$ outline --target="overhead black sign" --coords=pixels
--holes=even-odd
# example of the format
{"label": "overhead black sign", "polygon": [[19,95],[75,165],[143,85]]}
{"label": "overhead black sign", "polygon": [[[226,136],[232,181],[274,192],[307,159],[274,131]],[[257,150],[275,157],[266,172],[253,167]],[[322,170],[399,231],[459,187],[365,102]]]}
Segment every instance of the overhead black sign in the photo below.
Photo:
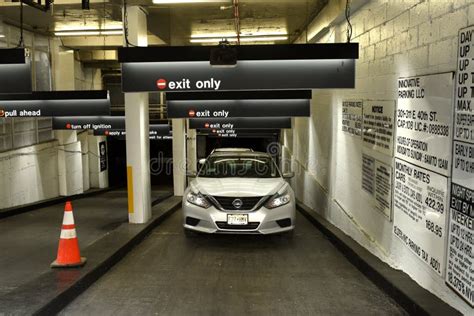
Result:
{"label": "overhead black sign", "polygon": [[310,100],[301,100],[214,100],[200,101],[196,100],[190,101],[167,101],[168,118],[220,118],[243,117],[283,117],[310,116]]}
{"label": "overhead black sign", "polygon": [[93,116],[102,115],[110,115],[110,103],[108,91],[53,91],[49,92],[34,92],[26,94],[0,94],[0,117],[27,117],[72,116],[80,116],[89,115]]}
{"label": "overhead black sign", "polygon": [[208,118],[210,119],[202,118],[189,119],[189,127],[192,129],[223,129],[227,130],[242,129],[280,129],[291,128],[291,119],[284,117],[275,117],[271,118],[217,118]]}
{"label": "overhead black sign", "polygon": [[31,76],[31,70],[30,63],[25,58],[25,49],[0,49],[0,93],[29,93],[32,91]]}
{"label": "overhead black sign", "polygon": [[277,117],[310,116],[310,107],[311,91],[304,90],[298,91],[244,91],[238,92],[228,91],[224,92],[172,93],[167,93],[168,118],[210,118],[245,117]]}
{"label": "overhead black sign", "polygon": [[354,88],[355,82],[355,58],[358,58],[358,44],[318,44],[262,45],[236,46],[238,61],[235,67],[214,67],[209,63],[210,50],[215,47],[209,46],[195,47],[191,46],[171,47],[119,48],[119,60],[122,64],[122,88],[124,92],[167,91],[210,91],[255,90],[302,89],[325,88]]}
{"label": "overhead black sign", "polygon": [[[166,124],[150,124],[149,127],[149,133],[150,137],[153,136],[170,136],[171,132],[170,125]],[[126,134],[126,130],[124,129],[97,129],[99,130],[94,130],[94,135],[97,136],[125,136]]]}
{"label": "overhead black sign", "polygon": [[168,101],[173,100],[252,100],[285,99],[312,99],[312,90],[284,90],[262,91],[244,90],[242,91],[221,91],[213,92],[215,91],[199,92],[170,92],[166,93],[166,98]]}
{"label": "overhead black sign", "polygon": [[230,138],[255,138],[270,137],[274,137],[279,135],[280,131],[279,129],[198,129],[197,131],[198,135],[204,135],[215,138],[217,137]]}
{"label": "overhead black sign", "polygon": [[54,130],[89,130],[87,129],[96,130],[110,130],[114,129],[123,130],[125,129],[125,117],[113,116],[84,116],[80,117],[53,117],[52,122],[52,126]]}

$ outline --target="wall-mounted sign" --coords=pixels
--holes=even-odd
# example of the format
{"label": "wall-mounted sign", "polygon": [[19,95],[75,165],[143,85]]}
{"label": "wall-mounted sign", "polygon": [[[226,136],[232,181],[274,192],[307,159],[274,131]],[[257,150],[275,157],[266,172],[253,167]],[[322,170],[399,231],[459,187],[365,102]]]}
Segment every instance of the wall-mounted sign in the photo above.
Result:
{"label": "wall-mounted sign", "polygon": [[25,58],[26,54],[25,49],[19,49],[0,49],[0,93],[29,93],[32,91],[30,62]]}
{"label": "wall-mounted sign", "polygon": [[53,130],[114,130],[112,129],[121,130],[125,130],[125,117],[113,116],[83,116],[81,117],[53,117],[52,122],[52,126]]}
{"label": "wall-mounted sign", "polygon": [[361,101],[350,100],[346,100],[342,102],[342,131],[355,136],[361,136],[362,132],[362,112],[363,102]]}
{"label": "wall-mounted sign", "polygon": [[458,59],[456,75],[457,79],[456,89],[455,112],[455,128],[454,139],[457,140],[467,142],[474,143],[474,66],[474,26],[459,30],[458,49]]}
{"label": "wall-mounted sign", "polygon": [[107,145],[106,141],[101,141],[103,142],[99,142],[99,158],[100,168],[100,172],[107,170]]}
{"label": "wall-mounted sign", "polygon": [[448,178],[424,168],[419,167],[399,159],[395,159],[394,215],[394,234],[415,254],[425,263],[433,269],[437,274],[442,275],[445,268],[444,266],[446,250],[446,214],[448,209],[447,204],[447,192]]}
{"label": "wall-mounted sign", "polygon": [[392,167],[381,162],[370,156],[363,154],[362,159],[362,189],[371,195],[372,199],[372,205],[389,219],[391,218],[392,200]]}
{"label": "wall-mounted sign", "polygon": [[167,100],[168,118],[220,118],[243,117],[279,117],[306,116],[310,116],[310,100],[301,99],[299,100],[287,100],[272,99],[268,100],[191,100],[187,101],[175,100]]}
{"label": "wall-mounted sign", "polygon": [[448,248],[446,271],[446,282],[454,291],[474,307],[474,172],[474,112],[473,108],[474,94],[474,26],[459,30],[458,47],[458,59],[456,77],[455,124],[452,166],[452,181],[451,185]]}
{"label": "wall-mounted sign", "polygon": [[291,119],[283,117],[274,117],[270,118],[234,118],[220,119],[212,118],[208,119],[202,118],[189,119],[189,127],[192,129],[214,129],[218,130],[223,129],[231,130],[236,129],[280,129],[291,128]]}
{"label": "wall-mounted sign", "polygon": [[[451,185],[450,206],[448,247],[446,271],[446,281],[448,285],[462,297],[472,306],[474,306],[474,183],[473,174],[471,168],[471,174],[466,173],[462,175],[460,180],[453,172],[453,177]],[[473,169],[474,167],[474,155],[471,154],[470,162]],[[470,145],[472,150],[474,151],[474,147]],[[463,177],[467,181],[462,181]],[[463,182],[463,185],[457,184]]]}
{"label": "wall-mounted sign", "polygon": [[394,110],[395,106],[394,101],[363,101],[363,145],[366,147],[384,154],[388,156],[392,156],[393,152],[394,117]]}
{"label": "wall-mounted sign", "polygon": [[50,92],[34,92],[26,94],[0,94],[0,117],[42,117],[65,116],[85,116],[110,115],[110,101],[108,91],[52,91]]}
{"label": "wall-mounted sign", "polygon": [[211,51],[216,46],[196,46],[132,48],[119,48],[119,60],[122,64],[122,88],[124,92],[169,91],[211,91],[246,90],[270,90],[326,88],[354,88],[355,80],[355,61],[358,57],[358,43],[346,43],[342,44],[253,45],[235,46],[238,61],[234,67],[213,67],[209,61]]}
{"label": "wall-mounted sign", "polygon": [[453,73],[444,73],[432,75],[398,79],[398,104],[396,113],[397,123],[395,156],[420,166],[447,176],[449,175],[451,168],[452,119],[453,108],[452,104],[453,96]]}

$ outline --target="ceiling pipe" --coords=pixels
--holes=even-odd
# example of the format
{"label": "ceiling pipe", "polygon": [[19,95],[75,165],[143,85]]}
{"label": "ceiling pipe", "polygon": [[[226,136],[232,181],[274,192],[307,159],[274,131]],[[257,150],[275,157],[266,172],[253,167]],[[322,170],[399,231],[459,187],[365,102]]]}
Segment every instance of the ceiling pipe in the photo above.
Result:
{"label": "ceiling pipe", "polygon": [[239,0],[233,0],[234,14],[234,20],[237,38],[237,45],[240,45],[240,36],[241,30],[240,21],[239,2]]}

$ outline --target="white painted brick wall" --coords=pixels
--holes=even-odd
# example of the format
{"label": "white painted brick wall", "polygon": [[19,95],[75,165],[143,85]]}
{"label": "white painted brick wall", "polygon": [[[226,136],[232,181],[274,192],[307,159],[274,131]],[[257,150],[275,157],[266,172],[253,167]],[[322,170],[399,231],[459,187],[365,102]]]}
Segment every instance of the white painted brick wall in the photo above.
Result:
{"label": "white painted brick wall", "polygon": [[7,152],[0,154],[0,209],[13,207],[59,196],[58,177],[57,142],[54,141]]}
{"label": "white painted brick wall", "polygon": [[[436,275],[393,236],[393,223],[389,222],[371,205],[361,189],[361,164],[362,146],[360,140],[341,132],[340,121],[342,113],[341,106],[342,99],[387,100],[397,100],[397,79],[401,77],[454,71],[456,66],[457,35],[460,28],[474,24],[474,0],[373,0],[354,13],[354,41],[360,44],[360,57],[356,65],[356,90],[314,90],[311,107],[312,117],[294,119],[292,135],[286,132],[283,138],[285,155],[292,158],[292,165],[297,175],[292,181],[297,197],[318,211],[330,221],[387,263],[406,272],[417,282],[465,314],[472,314],[472,309],[446,286],[443,279]],[[336,41],[345,41],[346,24],[342,24],[333,28]],[[392,159],[381,155],[376,158],[391,165]]]}

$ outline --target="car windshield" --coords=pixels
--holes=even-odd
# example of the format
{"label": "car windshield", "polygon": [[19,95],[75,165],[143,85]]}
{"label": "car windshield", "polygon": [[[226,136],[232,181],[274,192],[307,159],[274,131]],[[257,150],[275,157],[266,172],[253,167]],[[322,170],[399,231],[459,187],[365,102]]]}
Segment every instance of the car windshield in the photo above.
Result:
{"label": "car windshield", "polygon": [[218,178],[232,177],[253,178],[276,178],[281,176],[276,166],[271,157],[263,156],[211,156],[206,161],[204,165],[201,169],[198,175],[199,177]]}

